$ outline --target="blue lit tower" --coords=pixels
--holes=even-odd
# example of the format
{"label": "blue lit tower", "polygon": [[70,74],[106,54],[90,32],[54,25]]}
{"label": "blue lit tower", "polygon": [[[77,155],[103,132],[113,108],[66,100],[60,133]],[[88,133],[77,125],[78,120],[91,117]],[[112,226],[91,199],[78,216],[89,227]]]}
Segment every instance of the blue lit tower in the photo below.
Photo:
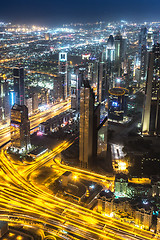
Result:
{"label": "blue lit tower", "polygon": [[15,103],[20,105],[24,105],[25,94],[24,79],[24,68],[20,65],[16,65],[18,66],[14,67],[13,71],[14,81],[14,87],[15,99]]}

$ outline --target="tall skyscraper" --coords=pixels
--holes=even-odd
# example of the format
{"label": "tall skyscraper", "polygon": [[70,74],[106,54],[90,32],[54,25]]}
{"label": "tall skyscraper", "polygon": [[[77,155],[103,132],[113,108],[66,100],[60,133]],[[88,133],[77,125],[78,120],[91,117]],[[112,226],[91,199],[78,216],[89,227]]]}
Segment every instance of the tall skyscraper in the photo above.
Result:
{"label": "tall skyscraper", "polygon": [[107,95],[107,90],[108,86],[107,81],[107,71],[106,67],[107,67],[106,63],[102,62],[99,62],[98,67],[98,77],[97,92],[97,101],[100,102],[104,101],[106,99]]}
{"label": "tall skyscraper", "polygon": [[77,110],[78,110],[78,75],[72,73],[71,76],[71,108]]}
{"label": "tall skyscraper", "polygon": [[148,29],[150,30],[147,32],[147,49],[148,51],[152,50],[152,48],[154,44],[154,38],[152,29]]}
{"label": "tall skyscraper", "polygon": [[114,39],[112,35],[110,35],[110,37],[108,39],[106,49],[106,60],[110,61],[108,62],[113,62],[115,59],[115,46]]}
{"label": "tall skyscraper", "polygon": [[63,52],[60,52],[59,55],[59,81],[58,86],[59,84],[60,97],[65,100],[66,98],[67,100],[68,94],[68,86],[67,71],[67,53]]}
{"label": "tall skyscraper", "polygon": [[147,74],[146,89],[145,102],[143,114],[142,119],[142,132],[143,134],[147,134],[154,135],[154,134],[159,135],[160,133],[160,44],[156,44],[158,45],[154,45],[153,49],[149,54],[148,70]]}
{"label": "tall skyscraper", "polygon": [[146,46],[147,40],[147,28],[146,27],[142,27],[140,32],[139,35],[139,58],[141,58],[141,50],[142,46]]}
{"label": "tall skyscraper", "polygon": [[19,149],[21,151],[26,151],[30,149],[30,122],[28,118],[28,110],[26,106],[24,105],[20,105],[14,104],[14,105],[11,110],[11,143],[12,147]]}
{"label": "tall skyscraper", "polygon": [[124,60],[125,55],[127,46],[126,38],[122,38],[122,36],[119,32],[115,37],[114,44],[115,42],[115,71],[117,75],[117,77],[120,77],[122,72],[121,65]]}
{"label": "tall skyscraper", "polygon": [[24,68],[22,66],[18,65],[16,67],[15,66],[13,70],[14,82],[14,87],[15,99],[15,103],[20,105],[24,105],[25,94],[24,79]]}
{"label": "tall skyscraper", "polygon": [[92,166],[93,160],[93,124],[94,104],[94,94],[92,89],[91,88],[88,80],[84,80],[81,88],[80,99],[80,118],[79,137],[79,158],[81,167],[87,168]]}
{"label": "tall skyscraper", "polygon": [[148,57],[147,46],[145,45],[144,44],[141,48],[141,55],[140,55],[141,57],[140,62],[141,62],[140,66],[141,72],[141,80],[146,80],[147,70],[148,61]]}
{"label": "tall skyscraper", "polygon": [[140,66],[141,76],[141,80],[144,81],[146,80],[147,68],[148,55],[147,50],[147,32],[148,32],[146,27],[142,27],[140,32],[139,35],[139,54]]}

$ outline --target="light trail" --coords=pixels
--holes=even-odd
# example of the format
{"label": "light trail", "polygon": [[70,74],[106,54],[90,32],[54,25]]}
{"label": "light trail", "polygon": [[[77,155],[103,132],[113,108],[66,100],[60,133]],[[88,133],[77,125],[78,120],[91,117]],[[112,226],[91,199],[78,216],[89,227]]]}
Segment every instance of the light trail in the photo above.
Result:
{"label": "light trail", "polygon": [[[122,239],[127,239],[120,236],[123,234],[130,239],[151,239],[153,235],[146,231],[135,228],[110,218],[104,217],[102,215],[80,206],[55,197],[48,193],[43,191],[39,188],[26,180],[23,176],[18,173],[4,151],[2,151],[0,156],[2,168],[5,173],[9,177],[11,186],[8,189],[8,185],[4,190],[4,186],[3,186],[1,198],[2,198],[1,205],[5,204],[4,205],[4,209],[9,209],[10,212],[16,212],[21,211],[20,214],[32,216],[32,215],[36,215],[38,217],[35,219],[39,220],[39,216],[41,216],[40,221],[45,222],[53,226],[48,230],[52,232],[52,227],[55,228],[55,222],[51,224],[51,221],[57,221],[61,229],[66,231],[72,234],[78,234],[78,237],[82,237],[87,236],[87,239]],[[55,149],[54,148],[52,157],[63,149],[63,144],[66,148],[70,144],[66,142]],[[91,224],[87,221],[88,217],[93,218],[96,224]],[[106,224],[107,229],[103,230],[103,228]],[[65,209],[67,209],[66,213],[62,215]],[[45,161],[50,159],[51,157],[47,158],[47,155]],[[16,186],[12,186],[12,181]],[[83,222],[85,217],[87,222]],[[112,230],[114,234],[110,232]],[[23,219],[22,222],[23,225]]]}

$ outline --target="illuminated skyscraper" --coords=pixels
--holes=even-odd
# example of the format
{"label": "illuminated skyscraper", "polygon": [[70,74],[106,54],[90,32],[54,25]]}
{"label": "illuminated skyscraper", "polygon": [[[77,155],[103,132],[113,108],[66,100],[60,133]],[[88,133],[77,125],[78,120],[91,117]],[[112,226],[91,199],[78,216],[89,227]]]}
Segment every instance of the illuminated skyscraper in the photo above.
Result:
{"label": "illuminated skyscraper", "polygon": [[30,149],[30,122],[28,118],[28,110],[26,106],[24,105],[19,105],[16,104],[12,107],[11,112],[11,143],[12,147],[19,149],[21,151],[26,151]]}
{"label": "illuminated skyscraper", "polygon": [[139,35],[139,55],[141,59],[141,50],[142,46],[146,46],[147,40],[147,28],[146,27],[142,27],[140,32]]}
{"label": "illuminated skyscraper", "polygon": [[106,99],[107,95],[107,86],[108,88],[107,81],[107,71],[106,67],[107,67],[106,63],[102,62],[99,62],[98,67],[98,77],[97,92],[97,101],[100,102],[104,101]]}
{"label": "illuminated skyscraper", "polygon": [[114,44],[115,42],[115,72],[116,72],[118,77],[122,76],[121,75],[121,70],[122,72],[121,67],[122,61],[124,61],[124,59],[126,51],[127,45],[126,38],[122,38],[122,36],[119,32],[115,37]]}
{"label": "illuminated skyscraper", "polygon": [[146,27],[142,27],[140,32],[139,35],[139,56],[140,64],[141,78],[142,80],[146,80],[147,68],[147,62],[148,58],[147,49],[147,29]]}
{"label": "illuminated skyscraper", "polygon": [[15,99],[15,103],[20,105],[24,105],[25,94],[24,81],[24,69],[23,67],[18,65],[19,66],[14,67],[13,71],[14,81],[14,87]]}
{"label": "illuminated skyscraper", "polygon": [[148,33],[147,34],[147,49],[148,51],[152,50],[152,48],[154,44],[154,38],[152,29],[149,29]]}
{"label": "illuminated skyscraper", "polygon": [[67,53],[63,52],[62,52],[60,53],[59,54],[59,81],[58,83],[60,94],[59,94],[61,98],[65,100],[66,98],[67,100],[68,94],[68,86],[67,71]]}
{"label": "illuminated skyscraper", "polygon": [[114,39],[112,35],[111,34],[107,42],[106,51],[106,60],[110,61],[108,62],[113,62],[115,59],[115,46]]}
{"label": "illuminated skyscraper", "polygon": [[149,54],[149,58],[148,69],[146,85],[146,96],[142,120],[142,132],[143,134],[147,134],[154,135],[154,134],[159,135],[160,133],[160,44],[156,44],[158,45],[154,45],[153,49]]}
{"label": "illuminated skyscraper", "polygon": [[87,168],[92,166],[93,160],[93,125],[94,105],[94,95],[93,91],[90,86],[88,80],[84,80],[81,88],[80,99],[80,115],[79,140],[79,158],[81,167]]}
{"label": "illuminated skyscraper", "polygon": [[146,45],[143,45],[141,48],[141,56],[140,54],[141,58],[141,67],[140,65],[141,73],[141,78],[142,80],[146,80],[147,70],[148,58],[148,54]]}

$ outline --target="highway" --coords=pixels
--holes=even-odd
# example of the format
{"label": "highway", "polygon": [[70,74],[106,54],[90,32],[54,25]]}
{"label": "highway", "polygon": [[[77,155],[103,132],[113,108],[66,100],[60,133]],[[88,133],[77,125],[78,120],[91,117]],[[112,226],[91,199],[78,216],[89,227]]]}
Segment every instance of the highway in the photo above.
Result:
{"label": "highway", "polygon": [[[107,180],[106,176],[95,174],[85,170],[62,165],[57,161],[52,160],[57,154],[69,147],[73,143],[70,141],[64,141],[51,151],[36,159],[33,163],[17,168],[17,166],[5,150],[1,150],[0,159],[1,170],[0,173],[0,189],[1,193],[0,200],[1,219],[4,219],[10,222],[25,225],[29,225],[33,227],[39,226],[39,228],[52,234],[55,236],[59,236],[64,239],[104,239],[123,240],[121,239],[133,240],[137,239],[142,240],[153,240],[154,234],[129,225],[129,224],[121,222],[112,218],[105,216],[81,206],[67,201],[61,198],[56,197],[48,191],[44,191],[41,187],[41,185],[35,185],[33,181],[31,180],[30,175],[40,167],[45,164],[51,161],[55,164],[55,168],[59,169],[63,172],[70,169],[75,174],[103,182]],[[111,180],[108,176],[108,181]]]}
{"label": "highway", "polygon": [[[40,112],[31,116],[30,119],[30,128],[31,130],[36,127],[38,127],[39,124],[46,121],[51,118],[69,109],[70,109],[70,100],[66,101],[62,101],[64,102],[54,104],[53,106],[46,110],[42,112]],[[7,142],[10,141],[10,126],[6,125],[6,127],[0,129],[0,146],[1,146]]]}

